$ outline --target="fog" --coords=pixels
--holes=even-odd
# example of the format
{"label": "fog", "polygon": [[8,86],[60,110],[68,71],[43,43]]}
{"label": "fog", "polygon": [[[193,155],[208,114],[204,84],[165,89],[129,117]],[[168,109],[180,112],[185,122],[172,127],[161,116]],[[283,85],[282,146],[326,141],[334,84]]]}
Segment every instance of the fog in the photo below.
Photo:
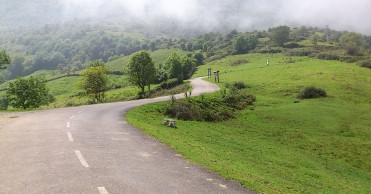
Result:
{"label": "fog", "polygon": [[[12,22],[13,16],[5,17],[8,15],[5,11],[20,12],[26,20],[38,20],[43,17],[32,17],[27,9],[37,10],[39,14],[49,14],[43,18],[52,18],[56,21],[76,19],[134,19],[153,23],[157,21],[173,19],[179,25],[184,26],[202,28],[206,30],[211,30],[222,27],[235,28],[239,30],[259,30],[280,25],[299,26],[304,25],[318,27],[324,27],[328,24],[331,29],[354,31],[367,34],[371,34],[371,23],[367,20],[371,19],[371,0],[16,0],[12,1],[6,0],[0,0],[0,23],[2,19]],[[2,12],[2,6],[12,3],[19,3],[19,6],[14,6],[7,10]],[[45,4],[49,5],[40,7]]]}

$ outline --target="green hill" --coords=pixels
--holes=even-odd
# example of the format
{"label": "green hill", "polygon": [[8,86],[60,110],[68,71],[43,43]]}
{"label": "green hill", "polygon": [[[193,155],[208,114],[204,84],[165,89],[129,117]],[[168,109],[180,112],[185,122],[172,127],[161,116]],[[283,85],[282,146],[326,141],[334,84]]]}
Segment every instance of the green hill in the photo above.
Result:
{"label": "green hill", "polygon": [[[371,71],[351,63],[315,59],[307,57],[294,57],[288,58],[280,54],[247,54],[227,57],[207,64],[199,68],[194,77],[207,75],[207,69],[220,70],[221,87],[234,81],[244,81],[248,86],[246,91],[255,95],[257,100],[253,106],[239,112],[237,118],[217,123],[188,121],[177,120],[177,130],[165,130],[160,122],[165,116],[159,111],[168,106],[167,102],[143,106],[130,111],[127,116],[130,123],[142,129],[147,133],[170,145],[174,149],[193,161],[221,174],[224,178],[236,180],[246,187],[264,193],[371,193],[369,185],[371,175],[371,130],[371,103],[370,99],[371,93]],[[329,97],[316,99],[302,100],[298,103],[294,103],[297,94],[307,86],[312,86],[323,88],[327,93]],[[207,95],[203,98],[217,97],[221,94],[217,93],[212,95]],[[213,78],[207,80],[214,83]],[[267,67],[266,60],[270,61]]]}

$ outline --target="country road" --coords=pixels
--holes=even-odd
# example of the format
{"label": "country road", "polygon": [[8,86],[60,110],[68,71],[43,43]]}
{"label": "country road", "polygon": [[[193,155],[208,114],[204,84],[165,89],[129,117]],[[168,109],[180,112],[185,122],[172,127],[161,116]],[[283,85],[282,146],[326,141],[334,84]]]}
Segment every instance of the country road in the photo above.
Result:
{"label": "country road", "polygon": [[[79,193],[96,194],[153,193],[169,194],[184,193],[190,194],[201,193],[254,193],[231,181],[224,180],[217,175],[189,162],[163,144],[143,133],[138,129],[129,125],[124,118],[125,113],[131,108],[148,103],[169,100],[169,96],[149,99],[66,108],[39,111],[15,113],[0,113],[0,194],[43,194],[47,193],[54,194]],[[199,78],[191,80],[194,89],[191,95],[216,91],[218,87]]]}

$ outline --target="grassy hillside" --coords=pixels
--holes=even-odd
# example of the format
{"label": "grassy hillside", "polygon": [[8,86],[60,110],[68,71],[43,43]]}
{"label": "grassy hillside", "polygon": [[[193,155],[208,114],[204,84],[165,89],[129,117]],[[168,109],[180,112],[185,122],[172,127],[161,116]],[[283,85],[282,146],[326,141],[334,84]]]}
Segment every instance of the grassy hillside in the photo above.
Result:
{"label": "grassy hillside", "polygon": [[[200,67],[195,76],[203,76],[207,74],[207,67],[213,70],[220,70],[221,88],[226,82],[243,81],[249,85],[248,91],[256,96],[257,100],[253,107],[240,111],[237,118],[228,121],[213,123],[186,121],[177,121],[178,128],[174,130],[163,127],[161,121],[165,116],[161,114],[161,110],[169,104],[165,102],[136,108],[127,114],[129,122],[139,127],[149,134],[168,144],[177,151],[193,161],[221,174],[223,177],[241,182],[245,187],[264,193],[370,193],[371,169],[371,98],[371,70],[351,64],[335,61],[326,61],[303,57],[294,57],[290,60],[280,54],[249,54],[228,57]],[[314,86],[322,88],[327,92],[328,97],[319,99],[303,100],[298,103],[294,103],[296,96],[306,86]],[[266,60],[270,61],[267,67]],[[207,80],[214,82],[213,78]],[[221,95],[217,92],[214,96]]]}
{"label": "grassy hillside", "polygon": [[[81,76],[72,76],[62,77],[67,75],[65,74],[61,74],[57,71],[49,70],[40,70],[28,76],[39,76],[43,77],[48,80],[54,79],[56,80],[49,81],[46,86],[50,89],[50,93],[56,98],[56,102],[49,105],[49,107],[60,107],[81,105],[90,103],[88,96],[82,95],[83,90],[79,87],[78,83],[81,79]],[[106,92],[106,98],[107,102],[130,100],[136,98],[138,93],[140,90],[130,84],[126,75],[109,75],[109,88],[114,88]],[[173,52],[176,52],[185,54],[185,52],[177,49],[163,49],[152,52],[151,55],[152,59],[154,60],[156,65],[164,64],[169,55]],[[125,56],[113,61],[107,63],[106,65],[110,71],[116,71],[125,72],[131,56]],[[0,85],[0,89],[7,88],[8,82]],[[0,96],[5,95],[5,91],[0,91]],[[83,71],[76,72],[80,75]],[[59,79],[55,78],[63,77]],[[154,85],[152,88],[156,87]]]}
{"label": "grassy hillside", "polygon": [[[161,50],[157,50],[151,53],[151,56],[155,63],[155,65],[164,64],[166,60],[172,52],[175,52],[185,54],[186,52],[182,50],[176,49],[159,49]],[[110,71],[118,71],[123,72],[128,64],[130,59],[130,56],[126,56],[121,58],[110,62],[106,64]]]}

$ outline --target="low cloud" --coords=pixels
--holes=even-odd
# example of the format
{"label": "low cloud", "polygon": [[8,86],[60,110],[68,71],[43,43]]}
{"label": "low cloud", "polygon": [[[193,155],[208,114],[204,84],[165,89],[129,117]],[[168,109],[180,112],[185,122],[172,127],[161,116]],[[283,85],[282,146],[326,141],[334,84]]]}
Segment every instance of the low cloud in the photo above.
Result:
{"label": "low cloud", "polygon": [[285,25],[298,26],[303,25],[323,27],[328,24],[332,29],[343,30],[350,30],[364,33],[371,34],[371,24],[367,21],[371,16],[371,0],[299,0],[193,0],[113,0],[109,1],[103,0],[59,0],[59,3],[62,8],[64,18],[106,18],[112,16],[127,18],[135,18],[150,22],[163,19],[173,19],[181,24],[188,25],[203,26],[211,29],[217,27],[221,24],[230,26],[242,30],[246,30],[265,29],[272,26]]}

